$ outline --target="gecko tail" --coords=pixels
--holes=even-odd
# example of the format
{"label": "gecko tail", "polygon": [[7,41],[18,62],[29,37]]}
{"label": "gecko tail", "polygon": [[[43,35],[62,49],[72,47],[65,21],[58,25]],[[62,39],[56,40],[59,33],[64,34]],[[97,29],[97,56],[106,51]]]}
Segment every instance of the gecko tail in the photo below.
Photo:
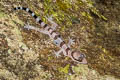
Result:
{"label": "gecko tail", "polygon": [[15,7],[14,10],[23,10],[29,13],[36,21],[37,22],[41,25],[42,25],[42,27],[46,26],[44,22],[32,11],[28,8],[22,7]]}

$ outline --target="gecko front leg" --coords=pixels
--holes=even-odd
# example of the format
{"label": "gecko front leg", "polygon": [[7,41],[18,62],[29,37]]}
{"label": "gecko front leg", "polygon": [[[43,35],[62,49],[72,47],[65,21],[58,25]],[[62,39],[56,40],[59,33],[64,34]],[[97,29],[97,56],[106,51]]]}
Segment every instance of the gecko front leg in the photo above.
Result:
{"label": "gecko front leg", "polygon": [[70,48],[72,44],[75,44],[75,40],[71,39],[70,40],[70,36],[69,38],[68,47]]}
{"label": "gecko front leg", "polygon": [[61,48],[60,50],[56,52],[54,50],[54,54],[57,56],[55,57],[58,57],[61,55],[59,54],[63,52],[63,51]]}

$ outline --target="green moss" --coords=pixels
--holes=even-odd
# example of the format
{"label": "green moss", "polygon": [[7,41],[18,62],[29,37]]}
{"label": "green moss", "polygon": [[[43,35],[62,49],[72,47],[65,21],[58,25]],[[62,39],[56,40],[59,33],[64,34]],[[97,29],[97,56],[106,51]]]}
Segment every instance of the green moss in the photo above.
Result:
{"label": "green moss", "polygon": [[57,69],[59,70],[57,71],[62,72],[66,74],[68,73],[70,65],[69,64],[64,67],[61,67]]}
{"label": "green moss", "polygon": [[82,15],[83,16],[89,19],[90,20],[92,20],[93,19],[89,13],[87,12],[83,12],[81,13]]}
{"label": "green moss", "polygon": [[106,21],[107,21],[107,18],[99,13],[99,11],[95,8],[91,8],[91,10],[93,13],[94,14],[98,16],[100,18]]}
{"label": "green moss", "polygon": [[5,15],[5,13],[0,11],[0,18],[3,18]]}

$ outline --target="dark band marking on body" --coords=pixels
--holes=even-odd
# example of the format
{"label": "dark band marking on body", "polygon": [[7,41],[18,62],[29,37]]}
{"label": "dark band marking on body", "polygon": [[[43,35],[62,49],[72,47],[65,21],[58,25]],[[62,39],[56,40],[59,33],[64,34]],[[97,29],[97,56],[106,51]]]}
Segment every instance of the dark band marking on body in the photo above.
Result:
{"label": "dark band marking on body", "polygon": [[68,48],[67,47],[66,52],[68,56],[68,50],[69,52],[70,48]]}
{"label": "dark band marking on body", "polygon": [[45,28],[47,27],[47,24],[46,24],[42,27]]}
{"label": "dark band marking on body", "polygon": [[48,28],[48,31],[51,29],[53,28]]}
{"label": "dark band marking on body", "polygon": [[59,35],[55,35],[54,39],[55,41],[58,37],[62,37]]}
{"label": "dark band marking on body", "polygon": [[61,47],[66,43],[64,41],[60,43],[60,47]]}
{"label": "dark band marking on body", "polygon": [[57,31],[52,31],[50,34],[51,34],[51,35],[55,32]]}

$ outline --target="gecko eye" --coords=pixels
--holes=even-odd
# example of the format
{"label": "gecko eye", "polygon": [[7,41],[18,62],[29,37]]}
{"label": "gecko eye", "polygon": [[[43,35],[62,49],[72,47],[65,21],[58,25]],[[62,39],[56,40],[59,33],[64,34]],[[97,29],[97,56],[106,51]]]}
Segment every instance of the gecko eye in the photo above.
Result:
{"label": "gecko eye", "polygon": [[79,52],[79,51],[75,51],[71,53],[72,59],[77,62],[85,64],[87,63],[87,61],[85,57],[86,57],[85,54]]}
{"label": "gecko eye", "polygon": [[84,58],[86,57],[85,54],[80,54],[78,58],[79,61],[81,62],[83,59]]}

